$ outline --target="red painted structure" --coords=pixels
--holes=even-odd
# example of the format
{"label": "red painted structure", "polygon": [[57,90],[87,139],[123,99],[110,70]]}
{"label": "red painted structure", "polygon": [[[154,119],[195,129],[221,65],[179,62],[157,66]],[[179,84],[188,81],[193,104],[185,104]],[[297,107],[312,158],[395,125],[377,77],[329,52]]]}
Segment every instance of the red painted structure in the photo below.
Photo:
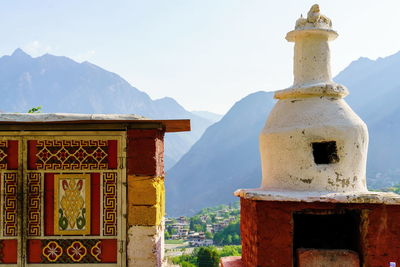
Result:
{"label": "red painted structure", "polygon": [[[295,229],[294,214],[313,214],[322,216],[327,215],[342,214],[346,212],[354,212],[359,215],[358,233],[357,248],[360,259],[360,266],[373,267],[389,266],[390,262],[400,263],[400,205],[368,204],[312,202],[268,201],[258,201],[241,198],[241,221],[242,259],[235,258],[234,260],[227,258],[221,260],[223,267],[241,266],[246,267],[267,267],[296,266]],[[327,232],[334,230],[326,228]]]}
{"label": "red painted structure", "polygon": [[257,201],[241,199],[241,222],[242,244],[242,258],[243,266],[249,267],[260,266],[258,267],[293,266],[294,262],[294,251],[293,247],[294,227],[293,214],[302,212],[319,214],[340,212],[345,210],[350,211],[356,211],[360,212],[360,226],[359,253],[362,266],[374,267],[383,266],[389,266],[389,262],[400,262],[400,205],[366,204],[343,204],[316,202],[311,203],[299,202],[265,201]]}

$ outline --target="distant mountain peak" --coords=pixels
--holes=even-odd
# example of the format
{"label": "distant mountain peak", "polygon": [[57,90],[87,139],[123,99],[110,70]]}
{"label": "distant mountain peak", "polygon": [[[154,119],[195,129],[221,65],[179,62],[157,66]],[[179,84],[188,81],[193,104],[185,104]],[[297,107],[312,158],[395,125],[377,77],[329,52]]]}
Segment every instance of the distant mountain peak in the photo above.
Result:
{"label": "distant mountain peak", "polygon": [[367,61],[368,62],[373,61],[373,60],[367,57],[360,57],[356,60],[354,61]]}
{"label": "distant mountain peak", "polygon": [[26,57],[31,58],[31,56],[29,55],[20,48],[17,48],[12,54],[11,56],[14,57]]}
{"label": "distant mountain peak", "polygon": [[155,100],[155,101],[167,103],[178,104],[178,102],[174,99],[171,97],[164,97],[160,98]]}

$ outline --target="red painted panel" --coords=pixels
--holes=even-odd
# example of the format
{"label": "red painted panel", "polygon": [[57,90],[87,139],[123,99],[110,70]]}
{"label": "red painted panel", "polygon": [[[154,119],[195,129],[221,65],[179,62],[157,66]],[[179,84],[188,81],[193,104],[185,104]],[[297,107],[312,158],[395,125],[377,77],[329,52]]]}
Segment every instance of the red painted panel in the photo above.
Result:
{"label": "red painted panel", "polygon": [[117,169],[118,165],[118,155],[117,144],[118,146],[117,140],[109,140],[108,143],[108,168],[111,169]]}
{"label": "red painted panel", "polygon": [[45,205],[44,210],[44,234],[47,235],[54,235],[54,174],[50,173],[46,173],[44,179],[44,185],[45,189],[44,196],[44,201]]}
{"label": "red painted panel", "polygon": [[41,254],[42,256],[42,244],[41,240],[28,240],[27,249],[28,260],[27,258],[28,263],[41,263],[42,261]]}
{"label": "red painted panel", "polygon": [[37,161],[37,155],[36,157],[37,149],[37,141],[35,140],[29,140],[28,143],[28,169],[32,170],[36,170],[37,168],[36,159]]}
{"label": "red painted panel", "polygon": [[98,173],[92,173],[91,176],[91,235],[100,235],[100,174]]}
{"label": "red painted panel", "polygon": [[18,169],[18,158],[19,154],[18,147],[18,141],[16,140],[10,140],[8,141],[7,158],[7,169],[10,170],[14,170]]}
{"label": "red painted panel", "polygon": [[117,247],[118,247],[116,239],[103,239],[101,243],[101,252],[102,250],[101,258],[101,262],[104,263],[116,263],[117,261]]}
{"label": "red painted panel", "polygon": [[3,245],[3,257],[2,262],[5,263],[12,264],[16,264],[17,262],[17,254],[18,241],[16,240],[4,240],[2,241]]}

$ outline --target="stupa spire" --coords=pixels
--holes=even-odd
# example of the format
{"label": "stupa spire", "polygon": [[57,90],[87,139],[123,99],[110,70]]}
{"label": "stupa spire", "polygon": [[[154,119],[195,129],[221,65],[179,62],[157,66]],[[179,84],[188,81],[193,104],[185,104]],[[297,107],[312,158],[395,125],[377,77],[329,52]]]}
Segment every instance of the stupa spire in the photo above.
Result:
{"label": "stupa spire", "polygon": [[295,43],[294,52],[294,59],[293,68],[294,80],[293,85],[289,88],[276,92],[275,97],[279,99],[304,97],[325,95],[339,97],[343,97],[348,94],[348,90],[342,85],[334,83],[332,79],[330,61],[330,50],[328,42],[334,40],[338,36],[337,32],[332,29],[332,21],[326,16],[320,13],[319,5],[315,4],[310,9],[307,14],[307,18],[300,17],[296,22],[294,30],[287,33],[286,40]]}

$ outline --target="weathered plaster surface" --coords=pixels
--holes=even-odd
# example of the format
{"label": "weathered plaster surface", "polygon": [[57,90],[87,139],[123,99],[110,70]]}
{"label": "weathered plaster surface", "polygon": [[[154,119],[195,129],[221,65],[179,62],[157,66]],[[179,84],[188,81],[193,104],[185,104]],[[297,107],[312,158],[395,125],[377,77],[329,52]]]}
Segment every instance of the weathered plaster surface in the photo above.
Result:
{"label": "weathered plaster surface", "polygon": [[281,99],[295,96],[297,94],[312,96],[325,95],[340,97],[346,96],[348,92],[344,86],[335,83],[332,79],[330,63],[330,50],[328,42],[337,38],[338,34],[332,29],[332,23],[330,19],[320,13],[319,5],[313,5],[308,13],[307,18],[299,18],[296,22],[295,29],[287,34],[286,39],[290,42],[295,42],[294,55],[294,68],[293,66],[294,81],[293,86],[287,89],[276,92],[275,97]]}
{"label": "weathered plaster surface", "polygon": [[164,266],[165,262],[164,261],[164,222],[157,226],[133,226],[129,227],[128,232],[127,257],[128,259],[128,267],[159,267]]}
{"label": "weathered plaster surface", "polygon": [[[311,98],[286,99],[278,101],[271,113],[263,130],[260,135],[260,148],[262,163],[262,171],[263,175],[262,188],[266,190],[278,189],[289,190],[346,192],[347,191],[366,191],[366,165],[368,142],[368,132],[365,124],[342,99],[320,97]],[[339,162],[331,164],[315,164],[313,155],[312,142],[335,141],[336,143]]]}

